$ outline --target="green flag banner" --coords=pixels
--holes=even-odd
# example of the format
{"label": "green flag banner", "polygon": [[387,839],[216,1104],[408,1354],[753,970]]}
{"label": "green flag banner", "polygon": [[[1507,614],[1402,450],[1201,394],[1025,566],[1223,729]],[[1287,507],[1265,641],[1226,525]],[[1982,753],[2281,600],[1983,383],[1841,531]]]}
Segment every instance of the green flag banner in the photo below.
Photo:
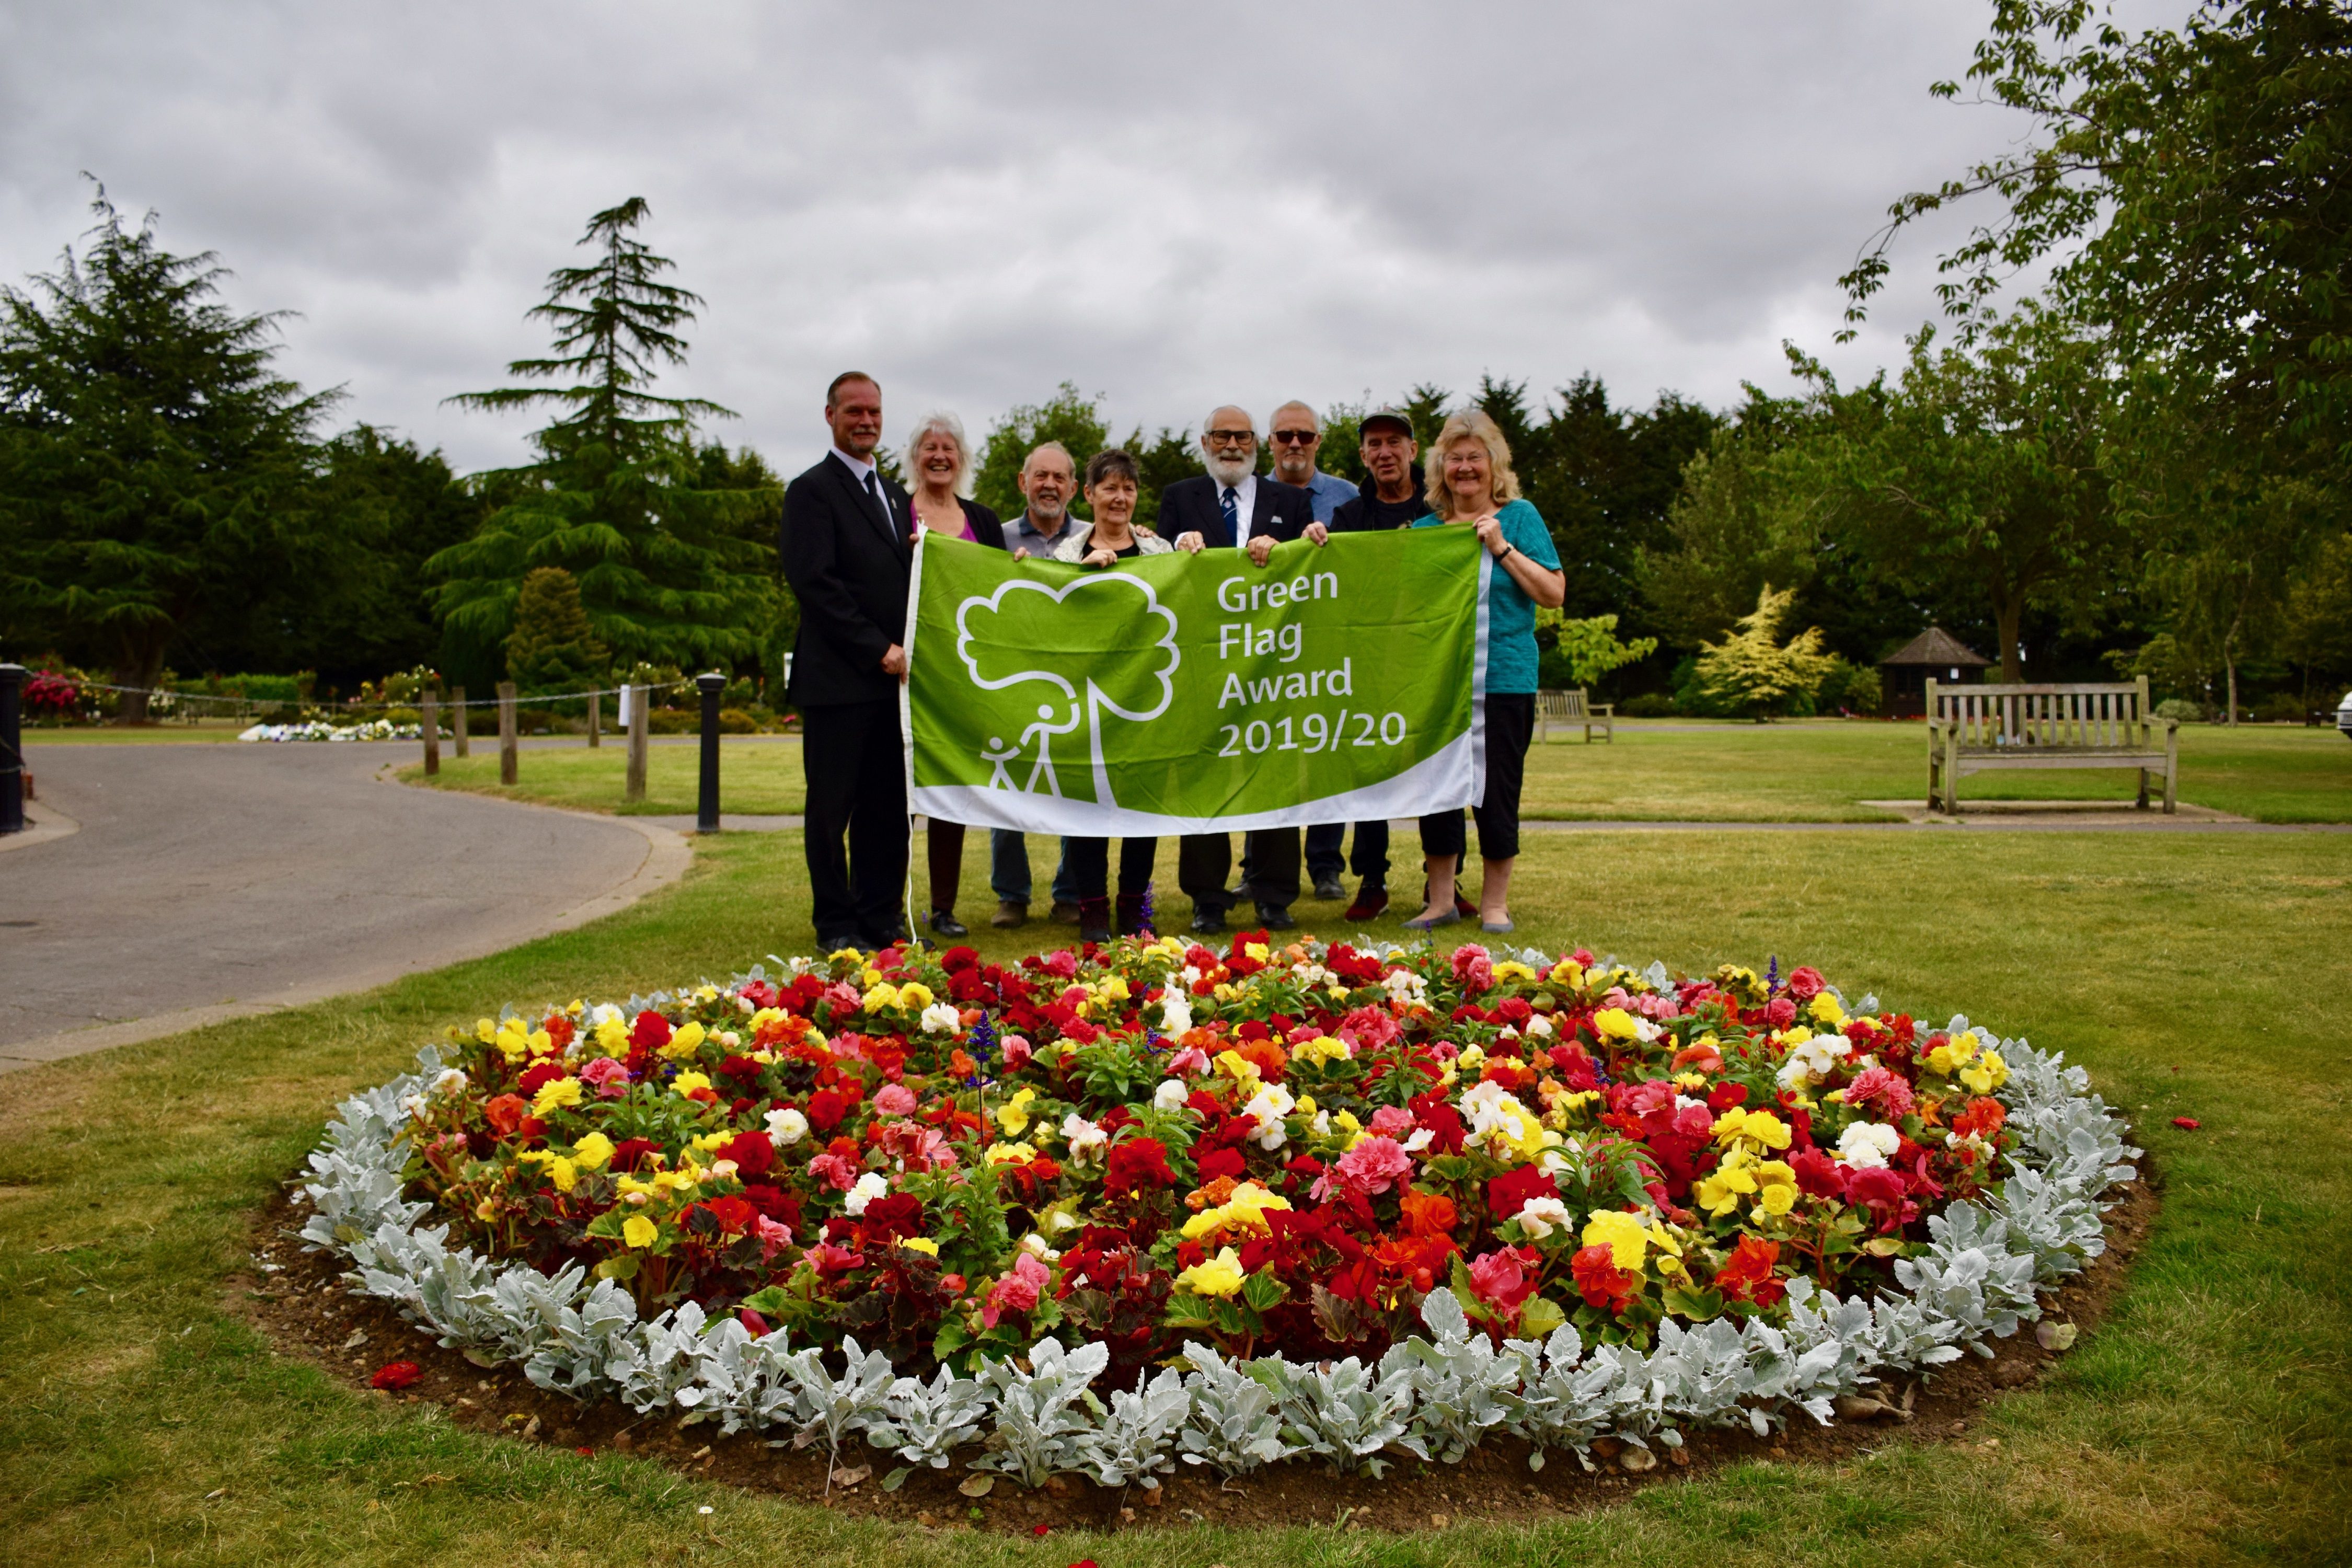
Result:
{"label": "green flag banner", "polygon": [[911,810],[955,823],[1088,837],[1151,837],[1417,816],[1475,803],[1484,791],[1482,704],[1490,558],[1466,527],[1335,536],[1320,548],[1303,541],[1277,546],[1263,569],[1234,549],[1133,558],[1108,571],[1012,558],[1005,552],[927,532],[918,550],[904,642],[911,668],[902,693]]}

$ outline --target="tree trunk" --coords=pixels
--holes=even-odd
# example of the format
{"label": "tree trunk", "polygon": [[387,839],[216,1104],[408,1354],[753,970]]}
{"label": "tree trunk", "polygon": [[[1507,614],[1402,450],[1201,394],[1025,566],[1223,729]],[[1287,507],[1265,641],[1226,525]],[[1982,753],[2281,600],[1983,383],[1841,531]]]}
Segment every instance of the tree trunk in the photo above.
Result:
{"label": "tree trunk", "polygon": [[2235,672],[2235,643],[2243,621],[2244,611],[2242,596],[2229,633],[2225,636],[2222,652],[2225,665],[2228,727],[2234,729],[2239,723],[2238,689]]}
{"label": "tree trunk", "polygon": [[121,693],[121,703],[116,723],[129,727],[148,723],[149,692],[160,678],[164,649],[161,643],[124,645],[112,675],[115,685],[130,689]]}
{"label": "tree trunk", "polygon": [[2009,684],[2023,681],[2022,660],[2020,649],[2023,605],[2021,595],[2014,599],[1999,602],[1996,606],[2001,674],[2001,679]]}

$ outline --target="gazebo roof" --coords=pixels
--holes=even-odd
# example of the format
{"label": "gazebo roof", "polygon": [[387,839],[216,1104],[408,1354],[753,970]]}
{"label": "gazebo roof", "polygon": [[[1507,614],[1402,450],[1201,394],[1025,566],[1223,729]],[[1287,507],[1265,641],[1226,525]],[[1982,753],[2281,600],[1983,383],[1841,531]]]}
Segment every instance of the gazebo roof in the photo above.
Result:
{"label": "gazebo roof", "polygon": [[1975,668],[1990,667],[1991,661],[1976,653],[1938,627],[1932,626],[1896,652],[1878,661],[1881,666],[1970,667]]}

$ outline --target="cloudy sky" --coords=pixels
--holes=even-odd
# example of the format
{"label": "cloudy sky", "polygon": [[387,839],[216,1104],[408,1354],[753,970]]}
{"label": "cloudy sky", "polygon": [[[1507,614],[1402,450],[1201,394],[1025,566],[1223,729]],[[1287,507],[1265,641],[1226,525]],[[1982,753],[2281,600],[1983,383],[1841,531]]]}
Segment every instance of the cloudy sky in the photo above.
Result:
{"label": "cloudy sky", "polygon": [[[2024,128],[2003,110],[1931,100],[1928,83],[1963,71],[1990,7],[1958,0],[1660,0],[1654,4],[1053,4],[673,5],[585,0],[357,5],[8,0],[0,5],[0,275],[21,283],[87,226],[88,170],[126,211],[155,210],[167,248],[219,251],[239,309],[290,310],[283,364],[307,384],[346,386],[345,417],[395,426],[473,468],[511,459],[530,422],[441,407],[447,394],[499,384],[504,362],[545,347],[524,315],[594,210],[641,194],[654,213],[646,237],[707,300],[689,366],[667,384],[740,411],[717,433],[758,446],[789,473],[822,452],[822,386],[852,364],[881,377],[892,443],[927,408],[956,409],[977,436],[1003,410],[1074,379],[1123,426],[1193,425],[1213,402],[1383,398],[1420,381],[1462,390],[1486,371],[1552,388],[1588,369],[1634,405],[1667,388],[1721,405],[1749,378],[1783,390],[1782,340],[1826,351],[1843,303],[1834,283],[1895,197],[1998,150]],[[1889,360],[1929,308],[1934,233],[1906,242],[1898,281],[1863,340],[1829,356],[1849,373]]]}

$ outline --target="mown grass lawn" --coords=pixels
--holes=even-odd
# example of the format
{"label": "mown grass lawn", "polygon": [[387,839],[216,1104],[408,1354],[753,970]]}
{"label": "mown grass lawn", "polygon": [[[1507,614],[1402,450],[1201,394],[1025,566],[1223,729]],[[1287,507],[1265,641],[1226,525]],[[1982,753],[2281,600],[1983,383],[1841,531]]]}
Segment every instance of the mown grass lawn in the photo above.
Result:
{"label": "mown grass lawn", "polygon": [[[1528,816],[1579,820],[1864,821],[1895,819],[1859,802],[1926,796],[1926,734],[1921,724],[1825,721],[1769,725],[1725,724],[1699,727],[1622,724],[1614,742],[1586,744],[1573,733],[1530,748],[1523,806]],[[2199,725],[2183,730],[2181,799],[2271,823],[2352,821],[2352,744],[2333,731],[2268,725],[2228,729]],[[624,806],[625,749],[609,742],[593,752],[582,742],[522,751],[517,787],[501,789],[494,744],[459,763],[445,748],[438,787],[500,794],[578,809],[653,815],[689,814],[697,808],[698,757],[692,746],[649,747],[647,800]],[[732,814],[797,814],[804,804],[800,742],[795,739],[722,742],[721,810]],[[2133,769],[1975,773],[1962,783],[1963,800],[2129,800],[2138,786]],[[421,763],[410,763],[400,776],[422,784]]]}
{"label": "mown grass lawn", "polygon": [[[1255,1534],[1213,1526],[1047,1540],[885,1526],[691,1480],[646,1459],[574,1455],[456,1430],[434,1411],[358,1397],[258,1341],[227,1296],[254,1215],[299,1164],[339,1095],[398,1071],[416,1045],[507,1000],[597,998],[708,975],[810,944],[798,835],[732,835],[701,842],[686,882],[602,923],[361,996],[0,1077],[0,1448],[9,1482],[0,1510],[5,1561],[29,1563],[673,1563],[1154,1565],[1650,1563],[1654,1564],[2341,1562],[2352,1444],[2347,1064],[2340,997],[2352,917],[2352,837],[1637,833],[1532,839],[1517,900],[1524,939],[1696,968],[1727,959],[1814,963],[1845,986],[1938,1021],[1955,1010],[2090,1065],[2102,1091],[2134,1112],[2165,1198],[2158,1226],[2112,1315],[2040,1385],[2005,1398],[1954,1446],[1891,1438],[1871,1458],[1838,1468],[1756,1463],[1657,1485],[1597,1512],[1530,1527],[1476,1523],[1408,1538],[1300,1525]],[[978,945],[1006,955],[1025,944],[985,931]]]}

